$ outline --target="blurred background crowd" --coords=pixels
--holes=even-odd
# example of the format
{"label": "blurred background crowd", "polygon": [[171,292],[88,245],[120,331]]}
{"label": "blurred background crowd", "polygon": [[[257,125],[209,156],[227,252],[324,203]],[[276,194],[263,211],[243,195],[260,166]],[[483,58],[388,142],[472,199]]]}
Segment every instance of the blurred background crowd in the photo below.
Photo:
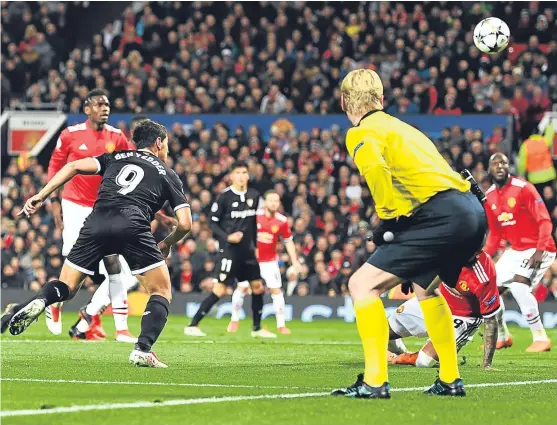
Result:
{"label": "blurred background crowd", "polygon": [[[353,2],[135,2],[126,7],[119,19],[107,23],[85,46],[76,45],[74,34],[87,6],[77,2],[2,2],[2,109],[31,109],[52,108],[70,113],[81,113],[86,93],[95,86],[109,90],[113,113],[165,114],[242,113],[289,114],[340,114],[339,83],[348,72],[361,66],[376,69],[384,81],[386,111],[395,115],[414,114],[447,115],[447,128],[433,141],[455,169],[469,168],[486,189],[490,184],[486,171],[488,158],[505,142],[516,155],[522,141],[538,131],[539,120],[557,103],[557,8],[554,3],[532,1],[483,3]],[[290,267],[283,247],[279,247],[286,295],[345,295],[347,278],[376,248],[365,237],[378,222],[368,189],[344,149],[344,129],[334,125],[305,132],[290,128],[262,129],[254,122],[253,126],[230,128],[220,122],[208,128],[201,118],[187,128],[177,122],[171,129],[169,163],[183,180],[191,201],[195,222],[192,234],[169,259],[175,291],[208,291],[217,248],[206,221],[214,196],[228,185],[227,169],[234,159],[244,159],[250,164],[251,184],[261,192],[275,188],[281,195],[285,215],[289,216],[297,248],[306,268],[299,277]],[[61,230],[55,228],[49,214],[18,220],[15,216],[24,201],[45,183],[45,166],[36,160],[13,159],[2,175],[2,287],[26,287],[35,290],[60,271]],[[512,47],[497,56],[482,55],[473,45],[472,34],[475,23],[492,14],[511,24]],[[451,126],[450,116],[464,114],[504,114],[513,117],[512,131],[497,126],[489,135],[475,128]],[[557,264],[547,274],[538,291],[538,298],[557,298]],[[557,187],[552,180],[542,192],[543,199],[557,225]],[[163,219],[152,226],[159,238],[167,230]],[[126,121],[118,125],[127,132]]]}

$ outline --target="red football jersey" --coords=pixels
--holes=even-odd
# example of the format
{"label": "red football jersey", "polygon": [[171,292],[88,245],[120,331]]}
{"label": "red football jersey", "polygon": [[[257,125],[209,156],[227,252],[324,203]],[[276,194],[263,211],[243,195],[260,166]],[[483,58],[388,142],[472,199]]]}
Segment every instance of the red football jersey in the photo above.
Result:
{"label": "red football jersey", "polygon": [[[94,131],[87,120],[86,122],[71,126],[62,131],[51,157],[48,169],[48,177],[49,181],[67,163],[77,160],[100,155],[114,151],[136,149],[133,144],[129,142],[121,130],[106,124],[101,131]],[[89,176],[83,175],[77,175],[64,186],[62,198],[83,206],[92,207],[97,198],[102,176],[96,175]]]}
{"label": "red football jersey", "polygon": [[499,311],[500,307],[499,291],[496,282],[496,274],[494,261],[488,254],[482,251],[477,255],[476,260],[472,266],[463,268],[460,274],[456,288],[452,289],[447,286],[443,283],[440,286],[440,291],[445,298],[453,315],[477,318],[486,317],[491,317]]}
{"label": "red football jersey", "polygon": [[489,255],[494,255],[500,245],[502,239],[508,241],[514,250],[521,251],[533,248],[550,252],[556,252],[556,247],[552,237],[552,221],[545,205],[535,187],[530,183],[520,178],[512,176],[507,184],[499,190],[494,184],[486,193],[487,199],[485,207],[489,223],[489,235],[484,248]]}
{"label": "red football jersey", "polygon": [[280,237],[286,242],[292,240],[292,233],[288,223],[287,217],[279,213],[275,213],[272,217],[266,217],[264,208],[257,210],[257,237],[258,259],[259,262],[267,262],[276,261],[278,257],[276,250],[276,246]]}

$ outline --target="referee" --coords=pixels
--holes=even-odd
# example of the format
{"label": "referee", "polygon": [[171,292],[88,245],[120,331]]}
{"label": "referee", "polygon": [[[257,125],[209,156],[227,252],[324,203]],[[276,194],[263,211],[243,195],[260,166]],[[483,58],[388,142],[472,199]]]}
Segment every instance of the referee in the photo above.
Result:
{"label": "referee", "polygon": [[387,242],[378,247],[365,264],[356,271],[349,280],[349,288],[354,305],[358,331],[363,344],[365,361],[364,374],[358,376],[356,383],[346,388],[333,391],[333,395],[361,398],[390,398],[387,365],[388,323],[380,295],[404,281],[411,281],[423,312],[428,333],[440,359],[439,377],[426,393],[439,395],[465,396],[464,385],[459,375],[452,317],[446,301],[434,288],[432,282],[437,276],[448,285],[454,287],[461,269],[482,245],[487,226],[487,221],[482,205],[470,191],[470,183],[454,172],[429,139],[417,129],[383,112],[383,85],[377,73],[367,68],[351,71],[344,79],[341,86],[341,106],[354,126],[347,133],[346,146],[360,173],[366,180],[374,200],[377,214],[383,221],[381,226],[384,231],[391,231]]}

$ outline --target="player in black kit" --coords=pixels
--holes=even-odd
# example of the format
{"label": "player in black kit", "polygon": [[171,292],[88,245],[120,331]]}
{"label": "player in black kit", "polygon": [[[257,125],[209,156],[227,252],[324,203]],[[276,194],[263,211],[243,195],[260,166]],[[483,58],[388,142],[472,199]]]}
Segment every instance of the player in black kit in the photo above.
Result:
{"label": "player in black kit", "polygon": [[[49,195],[77,174],[99,174],[103,176],[98,198],[92,212],[86,220],[76,243],[66,259],[59,278],[44,285],[36,296],[14,315],[9,324],[10,334],[19,335],[44,311],[46,306],[71,299],[86,275],[93,275],[96,266],[103,257],[111,255],[122,255],[128,263],[133,275],[143,274],[145,278],[142,282],[150,296],[141,323],[141,333],[129,360],[137,366],[156,367],[168,367],[150,350],[166,324],[171,296],[171,284],[168,269],[165,262],[171,247],[188,234],[192,224],[191,212],[180,179],[165,163],[168,151],[168,139],[166,129],[161,125],[150,120],[143,120],[137,126],[132,137],[138,151],[121,151],[75,161],[64,166],[40,192],[28,200],[20,213],[29,216],[37,212]],[[167,200],[175,211],[178,223],[176,229],[157,246],[150,226],[155,214]]]}
{"label": "player in black kit", "polygon": [[213,291],[201,304],[190,325],[183,330],[186,336],[207,336],[199,329],[198,324],[222,296],[226,295],[228,287],[238,282],[246,281],[250,282],[252,293],[253,327],[252,337],[276,338],[275,334],[261,328],[261,322],[264,288],[256,255],[257,241],[257,232],[256,211],[258,206],[260,195],[258,191],[248,187],[249,174],[246,164],[238,162],[233,165],[230,175],[232,185],[219,194],[211,209],[211,215],[209,222],[214,235],[219,240],[220,252],[216,262]]}

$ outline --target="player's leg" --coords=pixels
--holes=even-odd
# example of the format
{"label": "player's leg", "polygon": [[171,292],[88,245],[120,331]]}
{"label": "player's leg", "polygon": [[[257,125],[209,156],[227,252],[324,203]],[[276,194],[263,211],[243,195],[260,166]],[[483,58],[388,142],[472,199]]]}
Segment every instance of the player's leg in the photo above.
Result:
{"label": "player's leg", "polygon": [[[79,236],[80,230],[83,226],[86,219],[92,212],[92,208],[79,205],[64,199],[61,202],[64,226],[62,233],[63,244],[62,251],[62,256],[67,257]],[[55,335],[60,335],[62,332],[62,314],[61,316],[62,303],[54,303],[46,308],[45,317],[47,328]]]}
{"label": "player's leg", "polygon": [[143,276],[146,278],[141,280],[142,284],[150,296],[145,309],[141,322],[141,332],[129,359],[131,363],[137,366],[166,368],[168,366],[160,361],[152,351],[152,347],[160,336],[166,324],[168,315],[171,298],[171,285],[169,271],[164,262],[156,267],[145,272]]}
{"label": "player's leg", "polygon": [[261,324],[263,305],[263,298],[265,290],[260,268],[255,256],[248,258],[241,262],[238,260],[237,275],[238,281],[248,280],[250,284],[252,296],[252,300],[253,328],[251,333],[252,337],[261,338],[276,338],[277,335],[265,329],[262,329]]}
{"label": "player's leg", "polygon": [[516,267],[522,260],[522,256],[520,252],[508,248],[500,257],[496,264],[497,283],[500,294],[500,301],[501,309],[496,317],[498,326],[498,336],[497,349],[510,348],[513,343],[511,334],[504,319],[504,315],[505,307],[503,295],[507,290],[509,284],[513,282],[515,273]]}
{"label": "player's leg", "polygon": [[212,292],[204,299],[189,325],[184,328],[184,334],[187,336],[196,336],[200,337],[207,335],[199,329],[199,323],[209,312],[214,305],[227,293],[227,288],[233,285],[236,279],[236,263],[232,252],[223,252],[219,257],[215,271],[214,283]]}
{"label": "player's leg", "polygon": [[[59,280],[54,280],[46,283],[40,290],[37,295],[19,310],[11,319],[9,323],[9,327],[11,335],[18,335],[25,331],[40,315],[47,307],[55,303],[59,303],[71,299],[80,286],[86,274],[92,275],[94,273],[73,263],[66,259],[60,274]],[[73,259],[71,253],[69,257]]]}
{"label": "player's leg", "polygon": [[137,343],[137,338],[130,334],[128,327],[128,310],[127,297],[128,287],[133,283],[135,284],[136,280],[131,274],[129,267],[122,256],[106,256],[103,261],[108,274],[109,291],[116,331],[115,340],[120,342]]}
{"label": "player's leg", "polygon": [[[106,336],[100,320],[100,316],[106,307],[102,307],[100,311],[97,310],[99,304],[108,306],[110,304],[110,300],[108,292],[108,286],[102,284],[97,288],[88,304],[80,309],[78,315],[78,319],[74,325],[69,329],[69,335],[72,339],[81,340],[105,340]],[[102,277],[104,283],[105,279],[103,274],[94,273],[96,274],[91,278],[94,283],[97,277]]]}
{"label": "player's leg", "polygon": [[285,300],[282,288],[282,282],[279,265],[277,261],[261,263],[260,266],[261,275],[265,283],[271,294],[277,325],[277,330],[279,334],[290,335],[291,331],[286,327],[285,320]]}
{"label": "player's leg", "polygon": [[243,281],[238,283],[232,295],[232,308],[231,319],[227,328],[227,332],[232,333],[236,333],[239,327],[240,315],[240,311],[242,310],[245,296],[249,294],[250,290],[250,286],[248,281]]}

